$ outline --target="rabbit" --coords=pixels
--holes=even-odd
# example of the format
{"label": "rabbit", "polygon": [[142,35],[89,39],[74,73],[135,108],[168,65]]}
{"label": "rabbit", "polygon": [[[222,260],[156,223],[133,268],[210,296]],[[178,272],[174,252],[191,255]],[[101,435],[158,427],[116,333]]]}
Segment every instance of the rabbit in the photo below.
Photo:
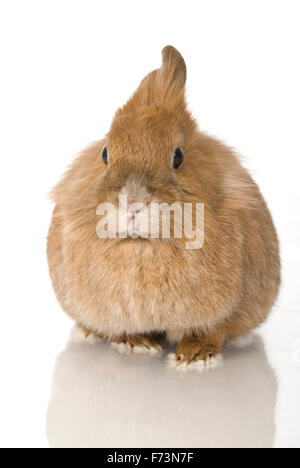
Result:
{"label": "rabbit", "polygon": [[[226,341],[242,340],[266,320],[278,296],[281,272],[278,237],[270,213],[258,187],[232,150],[217,140],[201,132],[187,107],[185,95],[186,67],[184,59],[174,47],[168,46],[162,50],[162,67],[147,75],[127,103],[116,112],[109,131],[105,138],[92,144],[79,155],[65,175],[52,191],[51,196],[55,206],[48,237],[48,257],[51,279],[59,302],[66,313],[71,316],[87,337],[91,335],[107,339],[121,351],[158,353],[162,350],[158,335],[163,334],[177,349],[169,356],[170,364],[179,370],[194,369],[200,370],[213,369],[221,363],[223,346]],[[100,219],[98,207],[110,202],[120,214],[120,195],[127,197],[129,203],[140,203],[146,208],[154,203],[175,204],[201,204],[204,208],[204,240],[199,248],[187,248],[187,236],[175,237],[173,227],[169,239],[163,236],[160,228],[158,235],[152,237],[139,235],[124,236],[118,223],[115,236],[102,237],[97,234]],[[128,217],[129,222],[137,222],[142,211],[136,208]],[[195,224],[194,210],[190,215],[191,224]]]}

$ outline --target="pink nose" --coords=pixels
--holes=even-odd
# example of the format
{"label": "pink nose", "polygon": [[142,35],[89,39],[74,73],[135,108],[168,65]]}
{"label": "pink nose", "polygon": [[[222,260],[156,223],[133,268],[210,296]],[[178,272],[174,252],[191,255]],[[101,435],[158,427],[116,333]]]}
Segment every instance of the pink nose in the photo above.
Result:
{"label": "pink nose", "polygon": [[130,221],[135,219],[136,215],[138,215],[139,214],[141,210],[139,209],[133,211],[129,211],[128,216],[128,220]]}

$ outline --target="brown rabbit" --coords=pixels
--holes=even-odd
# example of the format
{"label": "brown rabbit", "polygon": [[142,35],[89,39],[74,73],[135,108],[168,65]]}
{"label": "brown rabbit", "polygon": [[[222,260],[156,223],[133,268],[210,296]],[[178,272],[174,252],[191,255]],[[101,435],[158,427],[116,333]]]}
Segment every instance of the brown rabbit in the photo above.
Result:
{"label": "brown rabbit", "polygon": [[[60,304],[86,333],[106,337],[121,348],[139,352],[160,350],[155,334],[164,332],[171,341],[179,343],[175,354],[171,358],[179,369],[216,367],[225,341],[237,339],[247,334],[265,321],[277,296],[280,283],[280,262],[277,236],[269,211],[257,186],[232,151],[221,143],[199,131],[187,108],[185,101],[186,68],[184,60],[177,50],[170,46],[163,49],[163,66],[146,76],[135,93],[125,106],[117,111],[110,130],[104,140],[94,143],[81,154],[51,194],[56,205],[48,238],[48,256],[52,281]],[[187,248],[187,235],[175,237],[175,220],[168,239],[162,235],[161,223],[158,235],[153,237],[136,234],[125,237],[118,221],[115,236],[104,238],[96,234],[100,218],[98,208],[103,203],[112,203],[120,213],[119,195],[127,195],[129,203],[140,203],[143,208],[127,212],[128,223],[138,228],[140,215],[152,220],[144,209],[154,203],[175,204],[205,204],[204,244],[198,249]],[[195,222],[194,210],[190,216],[193,227]]]}

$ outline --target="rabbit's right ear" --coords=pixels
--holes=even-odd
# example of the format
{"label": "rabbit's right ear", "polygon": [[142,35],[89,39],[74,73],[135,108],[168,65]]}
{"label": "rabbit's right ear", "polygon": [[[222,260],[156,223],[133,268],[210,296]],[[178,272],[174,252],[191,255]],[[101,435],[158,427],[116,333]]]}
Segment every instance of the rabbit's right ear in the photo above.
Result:
{"label": "rabbit's right ear", "polygon": [[144,78],[139,87],[127,104],[124,108],[137,108],[151,105],[171,107],[178,104],[183,104],[185,95],[186,73],[186,67],[184,59],[178,51],[173,46],[167,46],[162,51],[162,64],[161,68],[152,72]]}

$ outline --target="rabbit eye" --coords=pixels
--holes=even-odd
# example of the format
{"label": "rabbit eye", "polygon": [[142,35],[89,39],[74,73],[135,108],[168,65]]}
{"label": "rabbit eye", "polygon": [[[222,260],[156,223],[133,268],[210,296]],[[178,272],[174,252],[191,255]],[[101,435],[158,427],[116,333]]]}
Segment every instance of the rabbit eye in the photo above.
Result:
{"label": "rabbit eye", "polygon": [[102,150],[102,158],[105,165],[109,164],[108,163],[108,151],[107,146],[104,146]]}
{"label": "rabbit eye", "polygon": [[174,169],[178,169],[180,167],[184,160],[184,153],[181,147],[177,147],[179,148],[176,148],[173,161],[173,167]]}

